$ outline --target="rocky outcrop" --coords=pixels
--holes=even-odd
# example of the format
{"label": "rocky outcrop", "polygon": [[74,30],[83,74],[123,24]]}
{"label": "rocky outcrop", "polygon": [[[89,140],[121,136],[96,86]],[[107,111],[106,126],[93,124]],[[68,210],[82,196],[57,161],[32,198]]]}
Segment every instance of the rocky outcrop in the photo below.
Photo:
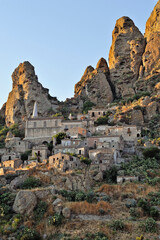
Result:
{"label": "rocky outcrop", "polygon": [[145,46],[145,40],[142,34],[129,17],[123,17],[118,19],[116,23],[115,27],[112,33],[112,44],[110,49],[109,58],[109,62],[110,76],[111,80],[115,86],[116,92],[117,97],[130,97],[135,94],[134,88],[134,84],[139,74],[139,70],[142,60],[142,56],[144,52]]}
{"label": "rocky outcrop", "polygon": [[81,100],[86,101],[88,100],[94,103],[95,105],[100,106],[104,106],[109,103],[113,102],[113,94],[108,80],[109,71],[107,63],[105,59],[101,58],[97,64],[97,66],[95,70],[92,66],[88,66],[85,71],[81,79],[75,86],[75,96],[78,100],[79,101]]}
{"label": "rocky outcrop", "polygon": [[141,73],[138,80],[136,84],[138,90],[148,91],[155,94],[155,90],[154,86],[159,82],[160,74],[160,0],[159,0],[156,5],[149,18],[146,24],[145,36],[147,44],[146,45],[145,52],[144,52],[142,60]]}
{"label": "rocky outcrop", "polygon": [[55,110],[57,107],[58,102],[56,98],[51,97],[49,94],[49,90],[45,88],[38,82],[38,78],[35,74],[34,67],[28,62],[24,62],[19,65],[15,70],[12,75],[12,79],[13,83],[12,91],[9,94],[8,99],[6,105],[5,115],[6,125],[9,126],[15,123],[17,123],[21,122],[26,119],[26,118],[31,116],[33,109],[34,102],[36,101],[38,106],[38,114],[41,115],[46,115],[49,109],[51,109]]}
{"label": "rocky outcrop", "polygon": [[35,195],[32,191],[26,190],[22,190],[18,192],[15,199],[13,207],[13,210],[17,213],[29,215],[33,210],[35,207],[37,203],[37,199]]}

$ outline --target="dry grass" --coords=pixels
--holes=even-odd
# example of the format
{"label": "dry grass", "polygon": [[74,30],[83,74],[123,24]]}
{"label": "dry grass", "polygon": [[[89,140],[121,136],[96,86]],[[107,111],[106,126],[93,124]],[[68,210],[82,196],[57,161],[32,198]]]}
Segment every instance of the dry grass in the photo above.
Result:
{"label": "dry grass", "polygon": [[96,204],[92,203],[89,203],[85,201],[83,202],[78,202],[70,203],[70,207],[72,212],[76,214],[87,214],[96,215],[100,215],[100,209],[104,209],[102,210],[106,213],[111,209],[111,205],[109,203],[102,201],[101,201]]}
{"label": "dry grass", "polygon": [[39,232],[40,236],[41,235],[45,232],[46,225],[45,227],[45,223],[46,222],[42,221],[36,226],[36,231]]}
{"label": "dry grass", "polygon": [[99,192],[104,192],[110,196],[116,199],[122,199],[123,197],[123,195],[132,194],[132,197],[138,198],[139,197],[144,197],[150,192],[156,192],[158,190],[156,186],[152,186],[145,184],[144,185],[140,184],[130,183],[126,183],[128,184],[118,185],[113,185],[105,184],[100,187],[98,191]]}

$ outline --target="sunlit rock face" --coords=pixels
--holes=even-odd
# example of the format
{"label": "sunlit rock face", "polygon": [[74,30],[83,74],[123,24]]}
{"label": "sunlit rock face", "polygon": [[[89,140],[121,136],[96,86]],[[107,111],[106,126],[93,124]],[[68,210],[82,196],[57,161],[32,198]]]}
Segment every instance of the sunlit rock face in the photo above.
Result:
{"label": "sunlit rock face", "polygon": [[75,98],[85,101],[89,100],[99,107],[102,106],[102,107],[109,103],[113,102],[113,94],[108,80],[109,72],[108,64],[104,58],[102,58],[98,61],[97,66],[95,70],[92,66],[88,66],[85,71],[81,79],[75,86]]}
{"label": "sunlit rock face", "polygon": [[147,91],[151,93],[155,93],[156,95],[156,90],[155,85],[159,82],[160,74],[160,1],[158,1],[148,20],[147,20],[145,33],[146,43],[145,51],[142,58],[142,64],[140,68],[140,72],[139,77],[136,83],[136,87],[137,91]]}
{"label": "sunlit rock face", "polygon": [[134,83],[138,77],[139,73],[139,69],[142,61],[142,56],[144,52],[145,46],[145,40],[143,35],[135,25],[133,21],[128,17],[123,17],[118,19],[116,23],[115,27],[112,33],[112,44],[110,49],[109,58],[109,62],[110,76],[111,80],[115,86],[116,92],[117,97],[127,97],[135,94],[134,87]]}
{"label": "sunlit rock face", "polygon": [[40,116],[47,114],[47,111],[52,108],[52,109],[56,109],[58,102],[56,98],[52,98],[49,94],[49,90],[43,87],[41,83],[38,82],[38,79],[35,73],[34,67],[28,62],[27,61],[25,62],[20,64],[14,71],[12,75],[12,90],[9,94],[8,99],[6,105],[5,115],[6,125],[9,126],[15,123],[20,123],[32,114],[34,103],[36,100],[38,107],[38,112]]}

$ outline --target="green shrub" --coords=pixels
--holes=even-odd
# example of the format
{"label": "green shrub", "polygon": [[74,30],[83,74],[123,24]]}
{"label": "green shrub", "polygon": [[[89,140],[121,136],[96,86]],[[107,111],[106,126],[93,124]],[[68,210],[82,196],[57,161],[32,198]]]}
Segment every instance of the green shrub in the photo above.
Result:
{"label": "green shrub", "polygon": [[88,203],[92,203],[95,199],[95,193],[93,192],[88,192],[86,195],[85,199]]}
{"label": "green shrub", "polygon": [[83,112],[85,114],[87,114],[89,110],[91,110],[94,105],[95,107],[95,104],[90,101],[86,101],[83,105],[82,113]]}
{"label": "green shrub", "polygon": [[41,239],[39,235],[35,230],[25,227],[22,229],[21,230],[17,235],[17,239],[20,240],[39,240]]}
{"label": "green shrub", "polygon": [[55,135],[54,136],[55,140],[56,138],[56,144],[61,144],[61,140],[62,140],[66,137],[66,133],[62,132],[59,133]]}
{"label": "green shrub", "polygon": [[118,220],[116,220],[112,222],[111,225],[110,225],[113,230],[117,230],[122,231],[124,230],[125,226],[123,222],[124,221]]}
{"label": "green shrub", "polygon": [[131,216],[131,217],[136,218],[140,217],[139,216],[139,213],[136,208],[132,208],[134,207],[130,208],[129,212]]}
{"label": "green shrub", "polygon": [[104,115],[106,116],[102,116],[98,118],[95,122],[95,125],[104,125],[108,124],[109,116],[113,113],[109,111]]}
{"label": "green shrub", "polygon": [[149,203],[150,201],[151,206],[160,205],[160,191],[158,192],[150,192],[147,196],[149,199]]}
{"label": "green shrub", "polygon": [[94,234],[90,233],[87,233],[84,240],[108,240],[108,237],[103,233],[99,232]]}
{"label": "green shrub", "polygon": [[18,124],[13,124],[10,128],[11,131],[14,136],[17,137],[24,138],[24,129],[20,129]]}
{"label": "green shrub", "polygon": [[141,228],[146,232],[148,232],[153,233],[157,231],[157,226],[156,221],[152,218],[148,218],[144,223],[140,225],[140,229]]}
{"label": "green shrub", "polygon": [[48,220],[48,224],[50,225],[54,225],[57,226],[61,225],[62,221],[62,215],[60,214],[56,214],[58,213],[54,214],[54,216],[50,216]]}
{"label": "green shrub", "polygon": [[159,213],[158,209],[154,208],[156,207],[151,207],[150,210],[150,216],[156,219],[159,217]]}
{"label": "green shrub", "polygon": [[6,215],[11,214],[13,213],[12,208],[15,198],[15,195],[10,192],[6,191],[6,192],[3,193],[3,191],[0,195],[0,217],[6,217]]}
{"label": "green shrub", "polygon": [[112,166],[112,167],[104,172],[103,176],[104,180],[108,183],[116,183],[117,179],[117,167],[116,166]]}
{"label": "green shrub", "polygon": [[23,152],[25,153],[21,153],[21,160],[24,161],[28,160],[28,156],[31,154],[31,150],[27,151]]}
{"label": "green shrub", "polygon": [[86,198],[86,194],[83,192],[78,192],[75,197],[75,201],[84,201]]}
{"label": "green shrub", "polygon": [[92,161],[86,157],[82,156],[80,158],[81,162],[86,164],[87,165],[91,165],[91,163]]}
{"label": "green shrub", "polygon": [[143,152],[143,154],[146,159],[149,158],[154,158],[159,159],[160,157],[160,149],[156,147],[149,147],[151,148],[146,148]]}
{"label": "green shrub", "polygon": [[35,178],[31,176],[32,177],[28,177],[20,186],[21,189],[29,189],[36,188],[42,186],[42,184],[40,180]]}
{"label": "green shrub", "polygon": [[34,210],[34,217],[36,221],[38,221],[42,219],[47,209],[47,203],[42,201],[40,201],[37,205],[35,209]]}
{"label": "green shrub", "polygon": [[138,202],[138,207],[141,207],[145,212],[149,213],[150,209],[150,206],[147,200],[145,199],[140,199]]}

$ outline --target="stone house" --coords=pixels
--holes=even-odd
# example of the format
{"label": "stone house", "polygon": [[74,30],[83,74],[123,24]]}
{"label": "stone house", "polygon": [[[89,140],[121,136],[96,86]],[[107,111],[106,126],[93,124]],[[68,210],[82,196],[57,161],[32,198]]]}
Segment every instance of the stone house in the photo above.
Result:
{"label": "stone house", "polygon": [[75,139],[69,138],[71,139],[67,138],[62,140],[61,141],[61,146],[65,147],[66,146],[73,146],[71,145],[78,146],[81,142],[83,140],[79,139]]}
{"label": "stone house", "polygon": [[129,125],[127,126],[106,126],[105,133],[107,136],[116,135],[121,135],[123,137],[124,141],[131,141],[135,142],[136,145],[137,141],[137,137],[138,139],[141,135],[141,130],[137,128],[138,127],[133,125]]}
{"label": "stone house", "polygon": [[117,164],[121,161],[122,161],[121,155],[119,151],[115,149],[108,148],[105,148],[101,149],[95,149],[89,150],[89,157],[92,161],[92,164],[95,165],[99,165],[99,168],[104,171],[108,168],[112,166],[113,164]]}
{"label": "stone house", "polygon": [[59,145],[55,146],[54,151],[55,154],[62,153],[70,153],[80,155],[82,155],[86,157],[88,156],[88,147],[83,144],[80,144],[76,146],[75,145],[65,146]]}
{"label": "stone house", "polygon": [[38,162],[42,162],[43,160],[48,158],[49,150],[48,151],[48,146],[44,145],[37,145],[39,146],[34,146],[32,149],[32,159],[29,160],[36,159],[38,160]]}
{"label": "stone house", "polygon": [[14,137],[9,139],[7,138],[6,137],[5,143],[5,147],[8,148],[12,149],[13,153],[14,152],[22,153],[30,149],[31,148],[31,144],[27,141],[24,141],[22,140],[18,137]]}
{"label": "stone house", "polygon": [[137,176],[117,176],[117,183],[120,184],[126,182],[130,182],[139,181],[139,177]]}
{"label": "stone house", "polygon": [[92,136],[88,138],[87,139],[87,145],[90,149],[94,149],[99,148],[97,149],[108,148],[114,148],[114,149],[123,151],[124,147],[124,142],[122,136],[117,136],[119,135],[113,136],[107,136],[103,135],[105,136]]}
{"label": "stone house", "polygon": [[20,154],[15,153],[11,152],[12,153],[7,153],[3,155],[2,154],[1,161],[3,162],[4,161],[13,160],[20,157]]}
{"label": "stone house", "polygon": [[71,156],[70,155],[61,153],[58,153],[54,155],[49,157],[49,166],[59,169],[61,171],[65,172],[70,170],[77,169],[80,167],[81,163],[79,159],[77,157]]}
{"label": "stone house", "polygon": [[94,120],[95,121],[100,117],[105,116],[105,115],[108,110],[109,109],[91,109],[93,110],[89,110],[88,113],[88,118]]}
{"label": "stone house", "polygon": [[2,163],[2,167],[5,168],[17,169],[18,168],[22,165],[22,160],[18,159],[13,159],[15,160],[11,160],[3,161]]}

